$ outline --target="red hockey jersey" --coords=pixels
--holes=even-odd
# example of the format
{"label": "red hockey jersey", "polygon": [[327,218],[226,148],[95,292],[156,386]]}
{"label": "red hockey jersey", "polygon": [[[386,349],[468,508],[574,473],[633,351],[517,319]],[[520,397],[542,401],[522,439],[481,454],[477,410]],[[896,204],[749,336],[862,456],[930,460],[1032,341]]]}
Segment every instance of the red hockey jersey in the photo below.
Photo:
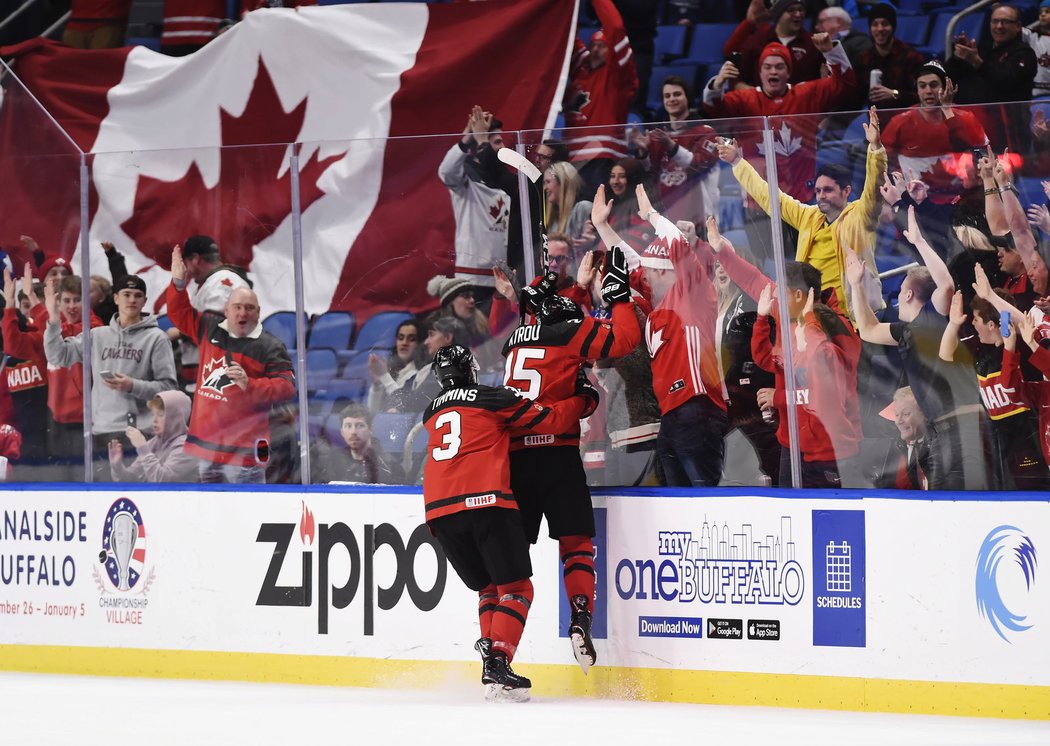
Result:
{"label": "red hockey jersey", "polygon": [[[504,383],[528,398],[550,405],[573,396],[576,376],[581,364],[589,360],[620,357],[629,353],[641,340],[641,332],[631,303],[618,303],[613,306],[611,322],[604,322],[586,315],[579,321],[523,325],[513,332],[502,350],[506,358]],[[512,434],[512,450],[539,445],[578,445],[580,432],[579,421],[574,421],[560,433],[543,436],[530,435],[520,431]]]}
{"label": "red hockey jersey", "polygon": [[923,180],[929,188],[931,198],[940,203],[949,202],[963,191],[962,183],[972,165],[971,149],[985,146],[989,140],[978,119],[970,112],[957,108],[953,109],[953,117],[945,120],[939,109],[931,122],[916,106],[892,119],[883,132],[882,141],[891,157],[895,158],[900,171],[905,175],[914,174],[914,178]]}
{"label": "red hockey jersey", "polygon": [[523,428],[538,433],[558,433],[577,425],[587,406],[587,399],[574,396],[548,407],[526,399],[511,389],[477,385],[445,390],[428,406],[423,415],[423,422],[429,436],[423,481],[425,519],[428,523],[437,518],[465,510],[494,507],[517,510],[517,505],[510,487],[509,441],[511,428]]}

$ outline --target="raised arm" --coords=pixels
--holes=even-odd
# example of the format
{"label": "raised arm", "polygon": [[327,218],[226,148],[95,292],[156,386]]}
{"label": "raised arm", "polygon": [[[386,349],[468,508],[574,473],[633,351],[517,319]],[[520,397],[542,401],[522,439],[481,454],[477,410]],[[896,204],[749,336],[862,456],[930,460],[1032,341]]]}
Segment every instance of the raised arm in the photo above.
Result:
{"label": "raised arm", "polygon": [[937,254],[926,240],[921,231],[916,220],[914,207],[909,207],[908,216],[908,228],[904,233],[904,237],[917,249],[924,264],[930,272],[936,286],[932,299],[934,307],[940,314],[947,316],[949,312],[952,298],[955,290],[954,281],[943,259]]}
{"label": "raised arm", "polygon": [[1019,199],[1017,190],[1012,181],[1012,176],[1003,165],[1002,160],[997,160],[993,168],[995,179],[998,185],[1009,229],[1014,241],[1015,248],[1022,258],[1026,270],[1030,271],[1035,269],[1035,251],[1036,241],[1028,222],[1027,216]]}
{"label": "raised arm", "polygon": [[846,255],[846,278],[851,287],[855,317],[861,339],[870,343],[892,346],[897,344],[890,332],[890,325],[884,322],[880,322],[869,305],[865,288],[865,278],[866,270],[863,262],[856,253],[847,247],[844,247]]}
{"label": "raised arm", "polygon": [[1006,311],[1010,312],[1012,318],[1018,318],[1025,314],[1012,304],[1011,304],[994,291],[982,266],[979,263],[975,265],[975,280],[973,287],[977,296],[991,303],[996,310],[1000,312]]}
{"label": "raised arm", "polygon": [[977,166],[978,172],[984,188],[984,200],[985,212],[990,231],[993,235],[1002,236],[1009,232],[1009,226],[1006,216],[1002,198],[993,171],[993,157],[990,147],[988,155],[979,159]]}
{"label": "raised arm", "polygon": [[968,318],[963,309],[963,299],[961,291],[956,291],[953,296],[946,326],[942,335],[939,350],[939,358],[947,362],[953,362],[955,353],[959,342],[959,331]]}

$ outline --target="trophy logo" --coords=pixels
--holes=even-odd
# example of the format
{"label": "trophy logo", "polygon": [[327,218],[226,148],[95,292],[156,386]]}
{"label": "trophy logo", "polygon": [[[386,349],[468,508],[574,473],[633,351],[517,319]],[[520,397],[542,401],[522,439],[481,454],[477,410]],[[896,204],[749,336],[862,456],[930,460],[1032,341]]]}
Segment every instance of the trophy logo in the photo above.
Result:
{"label": "trophy logo", "polygon": [[108,577],[118,591],[126,592],[131,590],[140,580],[145,559],[146,545],[146,533],[140,512],[134,502],[127,498],[120,498],[110,507],[104,524],[102,550],[99,555],[100,562],[104,564]]}

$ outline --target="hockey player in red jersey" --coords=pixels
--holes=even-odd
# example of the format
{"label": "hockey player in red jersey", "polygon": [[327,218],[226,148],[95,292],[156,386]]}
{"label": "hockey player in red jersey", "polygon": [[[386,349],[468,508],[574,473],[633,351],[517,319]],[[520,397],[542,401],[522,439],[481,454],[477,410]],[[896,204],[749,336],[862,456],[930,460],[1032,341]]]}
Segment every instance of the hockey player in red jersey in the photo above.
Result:
{"label": "hockey player in red jersey", "polygon": [[549,408],[529,400],[509,389],[478,385],[476,360],[468,349],[458,344],[440,348],[432,365],[443,389],[426,410],[422,418],[429,435],[423,485],[426,522],[440,542],[450,564],[468,587],[479,592],[479,616],[482,636],[475,645],[483,659],[482,683],[487,684],[487,698],[528,701],[531,682],[510,668],[534,597],[529,549],[511,490],[508,451],[511,428],[522,428],[539,433],[558,433],[578,426],[579,418],[588,416],[598,403],[598,392],[583,378],[574,376],[571,394]]}
{"label": "hockey player in red jersey", "polygon": [[[590,635],[595,584],[593,540],[595,525],[589,490],[579,449],[580,428],[577,421],[555,434],[535,435],[519,431],[511,435],[511,482],[520,507],[527,537],[531,543],[537,542],[541,518],[546,517],[550,538],[558,539],[566,594],[573,612],[569,632],[575,657],[585,673],[597,658]],[[549,295],[540,299],[523,294],[523,305],[534,309],[539,324],[520,325],[503,348],[506,358],[505,383],[542,404],[550,405],[571,396],[582,363],[603,358],[616,358],[630,353],[642,338],[630,299],[625,261],[618,247],[609,253],[610,270],[603,283],[601,298],[612,306],[611,323],[586,316],[576,303],[562,295]]]}

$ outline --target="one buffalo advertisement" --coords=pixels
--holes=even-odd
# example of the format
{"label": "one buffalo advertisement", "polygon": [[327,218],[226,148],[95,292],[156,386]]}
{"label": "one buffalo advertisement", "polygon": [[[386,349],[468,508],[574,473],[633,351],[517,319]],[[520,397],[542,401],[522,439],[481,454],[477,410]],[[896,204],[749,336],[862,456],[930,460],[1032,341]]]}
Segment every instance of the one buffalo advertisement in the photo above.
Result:
{"label": "one buffalo advertisement", "polygon": [[780,501],[751,498],[723,499],[618,500],[609,502],[608,559],[609,636],[619,641],[626,665],[652,665],[654,657],[685,668],[709,668],[715,660],[720,668],[763,671],[784,644],[796,651],[810,639],[812,583],[810,510],[800,501]]}
{"label": "one buffalo advertisement", "polygon": [[484,3],[375,3],[257,10],[192,56],[171,57],[140,47],[109,50],[78,50],[42,39],[1,50],[31,94],[58,125],[37,114],[36,142],[22,129],[34,100],[14,85],[0,99],[0,181],[21,185],[0,203],[0,245],[14,252],[16,267],[25,260],[18,236],[32,235],[44,250],[70,258],[79,247],[80,194],[78,149],[91,155],[86,159],[92,271],[105,274],[107,260],[98,243],[110,240],[126,256],[128,268],[146,278],[151,304],[163,297],[173,245],[197,233],[216,238],[224,261],[249,269],[265,312],[294,308],[292,243],[301,229],[307,314],[343,309],[364,316],[390,308],[417,310],[434,306],[425,284],[431,276],[453,272],[457,215],[439,170],[476,104],[499,119],[507,130],[540,129],[555,124],[575,28],[576,3],[561,0],[489,0]]}

